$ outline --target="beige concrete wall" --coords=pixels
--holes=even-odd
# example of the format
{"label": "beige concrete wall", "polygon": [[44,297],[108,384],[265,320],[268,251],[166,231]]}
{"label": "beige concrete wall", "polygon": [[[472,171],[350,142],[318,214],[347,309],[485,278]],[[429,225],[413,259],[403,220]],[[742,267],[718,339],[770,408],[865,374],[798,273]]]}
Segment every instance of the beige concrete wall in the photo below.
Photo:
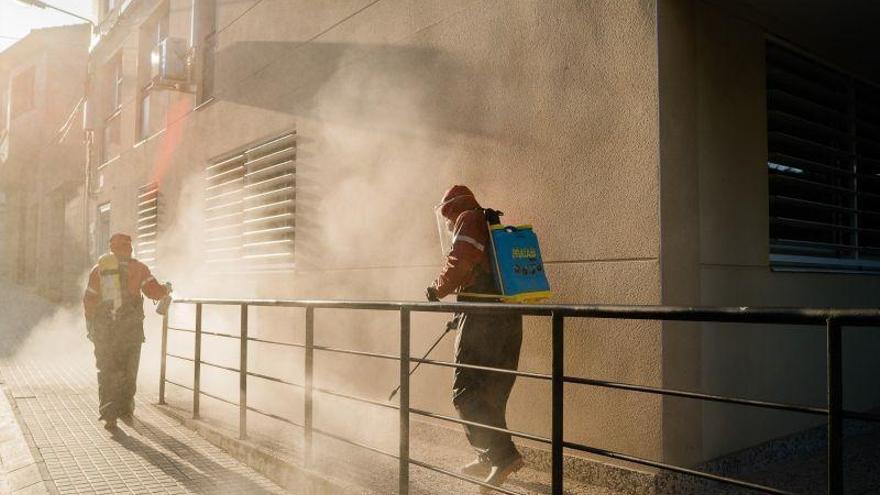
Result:
{"label": "beige concrete wall", "polygon": [[[97,201],[113,201],[113,230],[134,228],[133,191],[171,161],[170,173],[163,174],[159,274],[174,280],[180,294],[203,295],[418,299],[441,265],[432,208],[449,184],[469,183],[485,205],[503,209],[510,223],[532,222],[540,236],[557,302],[648,304],[660,303],[656,18],[654,1],[561,2],[396,1],[375,3],[353,0],[328,3],[268,0],[219,2],[215,101],[193,111],[190,96],[171,96],[186,110],[166,131],[133,147],[123,138],[123,156],[103,169],[105,185]],[[199,274],[202,182],[201,172],[210,158],[291,128],[297,131],[297,250],[295,271],[260,277]],[[661,326],[651,323],[590,321],[569,323],[566,373],[653,385],[662,384]],[[580,389],[567,394],[567,429],[570,439],[648,457],[660,458],[661,401],[634,394]],[[319,339],[393,352],[396,348],[396,318],[360,318],[354,322],[319,311]],[[549,386],[521,380],[514,391],[508,416],[512,427],[549,435]],[[393,367],[359,368],[339,359],[327,372],[367,396],[383,399],[396,380]],[[424,407],[449,414],[451,372],[445,369],[419,370],[415,400]],[[528,320],[521,369],[549,369],[549,322]],[[419,318],[414,328],[413,353],[426,348],[439,330],[439,320]],[[187,1],[172,1],[172,36],[186,35],[174,12],[185,13]],[[124,109],[123,136],[134,133],[133,110]],[[451,342],[446,342],[435,357],[451,359]],[[352,332],[340,338],[338,322],[351,322]]]}
{"label": "beige concrete wall", "polygon": [[[774,33],[773,27],[734,16],[711,3],[697,2],[697,140],[699,171],[699,218],[700,300],[703,305],[760,306],[876,307],[880,290],[880,277],[774,272],[769,269],[767,149],[764,50],[766,32]],[[702,389],[714,393],[823,406],[825,383],[824,334],[822,329],[788,328],[777,331],[767,327],[724,324],[703,326],[702,355]],[[703,410],[703,448],[706,459],[817,424],[816,418],[706,403]],[[880,369],[873,358],[880,341],[875,331],[845,329],[845,406],[859,409],[880,404],[880,397],[871,379]]]}

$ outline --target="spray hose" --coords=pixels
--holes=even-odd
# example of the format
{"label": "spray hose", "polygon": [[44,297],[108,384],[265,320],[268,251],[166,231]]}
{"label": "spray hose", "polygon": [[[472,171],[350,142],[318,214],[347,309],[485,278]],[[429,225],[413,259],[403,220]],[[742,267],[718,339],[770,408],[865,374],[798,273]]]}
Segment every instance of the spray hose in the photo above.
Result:
{"label": "spray hose", "polygon": [[[457,329],[460,323],[462,316],[461,314],[456,314],[446,325],[443,331],[427,351],[421,359],[426,359],[442,340],[446,334],[453,330]],[[389,402],[393,400],[394,396],[400,391],[400,385],[398,385],[391,393],[387,399]],[[418,362],[409,372],[410,376],[417,370],[422,363]]]}

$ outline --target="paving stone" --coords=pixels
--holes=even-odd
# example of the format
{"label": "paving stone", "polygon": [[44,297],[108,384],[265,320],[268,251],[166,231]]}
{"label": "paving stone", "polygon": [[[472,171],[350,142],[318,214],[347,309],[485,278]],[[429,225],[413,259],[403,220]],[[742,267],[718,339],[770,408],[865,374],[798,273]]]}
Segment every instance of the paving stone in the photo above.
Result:
{"label": "paving stone", "polygon": [[[44,462],[50,480],[59,494],[90,493],[96,494],[149,493],[256,495],[286,492],[248,467],[243,465],[183,426],[155,410],[153,406],[141,398],[137,399],[136,423],[133,428],[122,424],[115,434],[105,431],[97,420],[97,391],[92,362],[71,359],[44,363],[8,360],[0,363],[0,376],[12,393],[13,399],[38,455]],[[39,494],[42,483],[29,490],[28,485],[41,481],[39,469],[31,463],[10,474],[11,486],[23,488],[18,494]]]}

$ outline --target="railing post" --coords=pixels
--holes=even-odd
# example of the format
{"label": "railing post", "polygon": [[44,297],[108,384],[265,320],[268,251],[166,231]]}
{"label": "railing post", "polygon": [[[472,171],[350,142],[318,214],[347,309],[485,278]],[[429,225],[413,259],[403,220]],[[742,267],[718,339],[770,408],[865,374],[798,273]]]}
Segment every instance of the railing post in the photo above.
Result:
{"label": "railing post", "polygon": [[312,461],[313,437],[313,403],[314,349],[314,308],[307,305],[305,315],[305,337],[304,360],[304,463],[308,468]]}
{"label": "railing post", "polygon": [[843,391],[842,368],[842,334],[840,324],[831,318],[829,318],[826,325],[827,339],[827,391],[829,415],[828,420],[828,494],[842,494],[844,489],[843,442]]}
{"label": "railing post", "polygon": [[563,495],[563,451],[564,431],[563,427],[564,385],[564,320],[562,315],[555,312],[552,315],[552,410],[551,477],[551,494],[556,495]]}
{"label": "railing post", "polygon": [[410,392],[410,310],[405,308],[400,310],[400,369],[399,420],[400,424],[399,439],[399,495],[405,495],[409,494],[409,455],[410,427],[409,420]]}
{"label": "railing post", "polygon": [[248,404],[247,400],[248,366],[248,304],[241,304],[240,311],[240,370],[239,375],[240,380],[239,401],[239,438],[243,440],[247,438],[247,410]]}
{"label": "railing post", "polygon": [[160,370],[159,393],[159,398],[158,402],[161,406],[166,404],[165,397],[165,392],[167,360],[168,321],[168,314],[170,311],[170,306],[162,318],[161,350]]}
{"label": "railing post", "polygon": [[197,303],[196,308],[194,346],[194,353],[193,364],[194,368],[193,389],[193,419],[199,419],[200,381],[201,347],[202,333],[202,303]]}

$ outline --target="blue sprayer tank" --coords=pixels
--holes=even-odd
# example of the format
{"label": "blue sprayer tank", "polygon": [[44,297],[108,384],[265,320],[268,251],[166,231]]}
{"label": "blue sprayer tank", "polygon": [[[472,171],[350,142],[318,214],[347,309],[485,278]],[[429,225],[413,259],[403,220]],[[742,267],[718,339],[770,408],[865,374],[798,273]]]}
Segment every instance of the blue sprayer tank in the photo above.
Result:
{"label": "blue sprayer tank", "polygon": [[542,258],[538,240],[530,225],[508,226],[490,223],[489,230],[492,254],[493,275],[504,302],[523,303],[544,301],[552,297]]}

